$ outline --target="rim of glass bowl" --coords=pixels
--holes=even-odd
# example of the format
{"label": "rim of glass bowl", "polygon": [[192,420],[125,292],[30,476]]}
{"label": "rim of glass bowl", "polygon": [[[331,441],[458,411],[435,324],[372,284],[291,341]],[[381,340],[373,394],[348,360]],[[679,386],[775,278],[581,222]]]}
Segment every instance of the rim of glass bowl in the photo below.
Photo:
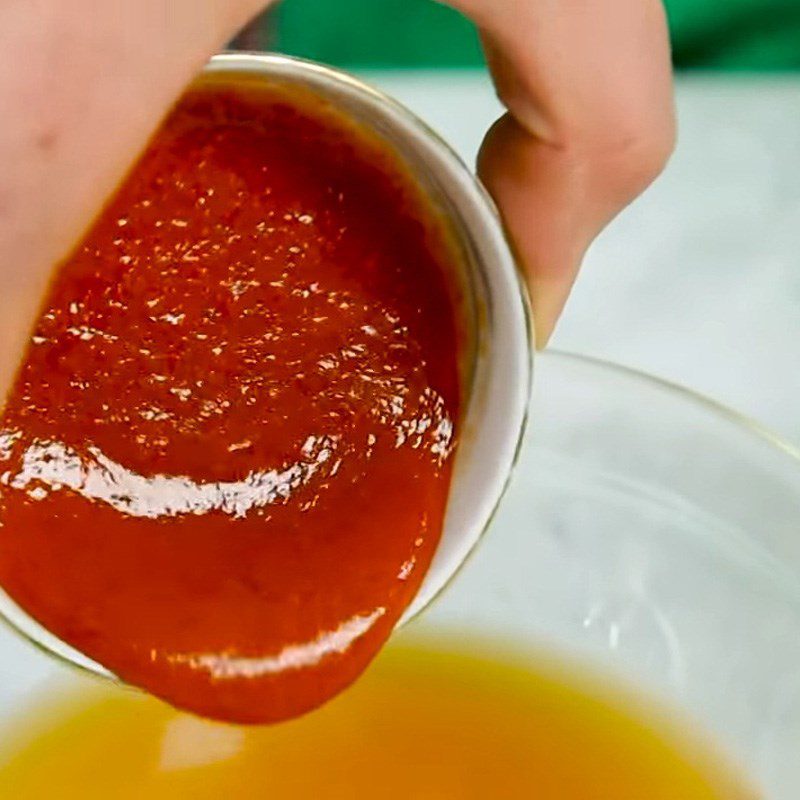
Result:
{"label": "rim of glass bowl", "polygon": [[607,359],[554,348],[550,348],[539,355],[544,358],[567,361],[611,371],[622,377],[627,377],[634,380],[642,380],[648,385],[708,411],[766,442],[795,461],[800,469],[800,447],[792,444],[763,424],[743,413],[738,411],[711,397],[679,383]]}

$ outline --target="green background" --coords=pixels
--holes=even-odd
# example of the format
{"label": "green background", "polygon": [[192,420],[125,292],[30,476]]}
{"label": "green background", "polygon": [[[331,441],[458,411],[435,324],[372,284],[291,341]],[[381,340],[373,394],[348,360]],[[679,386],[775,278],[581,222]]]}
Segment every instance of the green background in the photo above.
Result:
{"label": "green background", "polygon": [[[429,0],[285,0],[262,22],[256,35],[270,48],[342,66],[373,67],[475,66],[483,62],[475,30],[463,17],[446,7]],[[754,70],[781,70],[800,69],[800,0],[668,0],[666,4],[670,23],[675,64],[679,68]]]}

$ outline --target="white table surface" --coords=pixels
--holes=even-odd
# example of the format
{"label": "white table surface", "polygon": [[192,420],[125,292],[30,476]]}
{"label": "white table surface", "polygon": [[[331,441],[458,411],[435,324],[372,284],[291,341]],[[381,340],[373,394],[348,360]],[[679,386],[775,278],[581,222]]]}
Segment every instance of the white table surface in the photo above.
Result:
{"label": "white table surface", "polygon": [[[800,139],[800,77],[740,78],[704,76],[678,80],[679,144],[664,175],[604,233],[591,250],[570,304],[552,346],[616,361],[693,388],[757,420],[796,445],[800,445]],[[454,146],[472,164],[483,133],[502,110],[484,73],[377,73],[365,76],[407,104]]]}

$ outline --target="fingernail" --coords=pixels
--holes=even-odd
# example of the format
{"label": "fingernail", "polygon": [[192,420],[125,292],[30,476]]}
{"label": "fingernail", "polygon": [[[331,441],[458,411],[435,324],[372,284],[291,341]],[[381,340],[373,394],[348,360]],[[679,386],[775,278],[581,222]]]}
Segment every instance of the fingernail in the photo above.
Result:
{"label": "fingernail", "polygon": [[532,302],[534,325],[535,345],[537,352],[545,349],[549,343],[567,301],[568,291],[563,285],[532,286]]}

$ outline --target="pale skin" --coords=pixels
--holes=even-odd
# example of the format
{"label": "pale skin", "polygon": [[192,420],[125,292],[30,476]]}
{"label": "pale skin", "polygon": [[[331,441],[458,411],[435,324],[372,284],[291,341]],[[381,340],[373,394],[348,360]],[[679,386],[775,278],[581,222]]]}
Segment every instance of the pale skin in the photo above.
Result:
{"label": "pale skin", "polygon": [[[0,0],[0,51],[4,67],[0,72],[0,404],[8,391],[54,268],[73,248],[142,149],[161,118],[203,63],[268,3],[257,0]],[[450,3],[474,21],[481,33],[498,93],[509,112],[489,130],[479,156],[478,171],[497,201],[528,281],[535,312],[537,345],[546,345],[566,301],[587,247],[605,225],[658,175],[672,150],[675,135],[669,50],[664,13],[659,0],[454,0]]]}

